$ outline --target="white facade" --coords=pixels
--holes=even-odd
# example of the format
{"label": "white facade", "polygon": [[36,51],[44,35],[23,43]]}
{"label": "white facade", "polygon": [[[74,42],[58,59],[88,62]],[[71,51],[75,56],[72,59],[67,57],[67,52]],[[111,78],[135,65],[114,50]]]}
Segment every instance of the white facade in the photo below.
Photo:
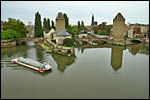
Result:
{"label": "white facade", "polygon": [[81,38],[89,36],[86,34],[79,34],[78,37]]}
{"label": "white facade", "polygon": [[129,29],[128,32],[128,36],[129,38],[133,38],[133,29]]}

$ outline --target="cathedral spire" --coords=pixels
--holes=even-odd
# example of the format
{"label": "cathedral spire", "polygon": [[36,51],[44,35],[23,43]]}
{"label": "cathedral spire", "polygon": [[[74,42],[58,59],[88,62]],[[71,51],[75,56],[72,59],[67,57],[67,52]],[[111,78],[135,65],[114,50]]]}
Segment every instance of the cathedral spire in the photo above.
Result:
{"label": "cathedral spire", "polygon": [[95,25],[94,24],[94,14],[92,14],[92,19],[91,26]]}

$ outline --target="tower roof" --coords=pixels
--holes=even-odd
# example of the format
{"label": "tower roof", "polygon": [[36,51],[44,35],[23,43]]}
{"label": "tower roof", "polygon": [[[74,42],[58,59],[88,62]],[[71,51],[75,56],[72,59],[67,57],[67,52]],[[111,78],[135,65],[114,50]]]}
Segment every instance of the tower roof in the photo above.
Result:
{"label": "tower roof", "polygon": [[125,21],[125,18],[121,15],[123,14],[119,13],[115,16],[114,20],[119,19],[124,19]]}
{"label": "tower roof", "polygon": [[62,13],[63,12],[59,12],[56,18],[57,19],[64,19],[64,17]]}

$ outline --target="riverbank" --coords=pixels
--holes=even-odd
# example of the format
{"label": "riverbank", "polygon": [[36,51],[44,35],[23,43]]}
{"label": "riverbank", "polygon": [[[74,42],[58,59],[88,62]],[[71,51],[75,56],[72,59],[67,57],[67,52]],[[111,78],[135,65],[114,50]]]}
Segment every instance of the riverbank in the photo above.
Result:
{"label": "riverbank", "polygon": [[16,41],[6,41],[8,42],[1,41],[1,48],[10,47],[16,46],[17,42],[16,44]]}

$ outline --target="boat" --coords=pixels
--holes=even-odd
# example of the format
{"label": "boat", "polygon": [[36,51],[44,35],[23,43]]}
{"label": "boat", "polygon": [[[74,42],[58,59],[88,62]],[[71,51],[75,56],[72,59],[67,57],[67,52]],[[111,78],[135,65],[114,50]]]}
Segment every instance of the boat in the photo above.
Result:
{"label": "boat", "polygon": [[52,69],[52,68],[53,67],[48,64],[44,64],[36,61],[30,58],[27,58],[19,57],[17,58],[12,60],[13,63],[21,65],[26,67],[37,71],[42,72],[48,71]]}

